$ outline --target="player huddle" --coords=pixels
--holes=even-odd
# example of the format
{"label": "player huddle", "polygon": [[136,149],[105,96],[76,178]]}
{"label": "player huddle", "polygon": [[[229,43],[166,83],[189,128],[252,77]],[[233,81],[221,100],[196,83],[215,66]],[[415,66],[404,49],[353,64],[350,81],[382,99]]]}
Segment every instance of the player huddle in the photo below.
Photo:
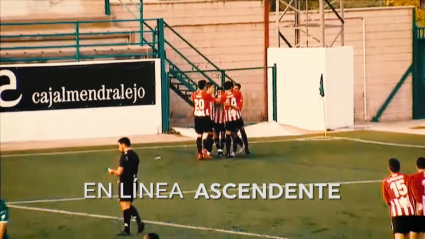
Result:
{"label": "player huddle", "polygon": [[[247,137],[244,128],[244,122],[241,113],[243,105],[243,97],[240,91],[241,85],[228,81],[224,83],[224,88],[219,87],[215,95],[215,88],[212,83],[208,83],[204,80],[198,81],[198,90],[192,94],[191,99],[193,103],[193,112],[194,116],[195,130],[198,135],[196,143],[197,145],[198,160],[206,159],[210,159],[214,141],[217,148],[218,156],[221,157],[225,156],[229,158],[235,157],[236,153],[244,151],[246,154],[250,154]],[[205,132],[209,136],[203,141],[202,137]],[[240,130],[242,139],[237,135]],[[227,149],[224,155],[224,145]],[[231,150],[232,143],[233,139],[233,146]]]}
{"label": "player huddle", "polygon": [[424,208],[425,202],[425,157],[421,157],[417,159],[416,165],[419,172],[412,175],[405,174],[400,172],[401,168],[400,162],[396,159],[390,159],[388,168],[391,174],[391,175],[384,179],[382,186],[382,195],[385,202],[388,206],[390,210],[391,224],[394,236],[395,239],[411,238],[412,239],[425,239],[425,212]]}

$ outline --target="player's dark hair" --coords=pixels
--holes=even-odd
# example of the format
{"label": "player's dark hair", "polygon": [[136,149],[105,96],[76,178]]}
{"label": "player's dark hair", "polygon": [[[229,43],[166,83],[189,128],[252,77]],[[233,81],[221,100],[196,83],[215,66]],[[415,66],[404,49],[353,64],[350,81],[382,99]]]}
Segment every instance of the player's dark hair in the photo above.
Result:
{"label": "player's dark hair", "polygon": [[418,169],[425,169],[425,157],[419,157],[417,160],[416,165]]}
{"label": "player's dark hair", "polygon": [[148,233],[147,236],[148,239],[160,239],[158,234],[154,233]]}
{"label": "player's dark hair", "polygon": [[205,87],[207,83],[206,80],[200,80],[198,83],[198,88],[201,90],[203,90]]}
{"label": "player's dark hair", "polygon": [[233,83],[230,81],[228,81],[224,83],[224,88],[225,90],[229,90],[233,88]]}
{"label": "player's dark hair", "polygon": [[224,91],[224,88],[223,87],[219,87],[218,86],[217,91],[221,91],[219,90]]}
{"label": "player's dark hair", "polygon": [[396,158],[391,158],[389,161],[389,170],[394,173],[396,173],[400,172],[401,166],[399,160],[395,159]]}
{"label": "player's dark hair", "polygon": [[233,84],[240,89],[241,89],[241,84],[237,83]]}
{"label": "player's dark hair", "polygon": [[126,137],[122,137],[124,138],[120,138],[118,141],[119,144],[123,144],[128,147],[132,146],[131,145],[130,139]]}

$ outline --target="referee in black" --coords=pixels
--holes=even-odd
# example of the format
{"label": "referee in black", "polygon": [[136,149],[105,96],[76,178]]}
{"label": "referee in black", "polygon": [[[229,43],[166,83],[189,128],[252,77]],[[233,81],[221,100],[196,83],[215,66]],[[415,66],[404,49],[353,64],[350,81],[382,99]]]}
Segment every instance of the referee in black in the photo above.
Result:
{"label": "referee in black", "polygon": [[118,140],[118,145],[121,155],[119,163],[119,167],[115,170],[111,169],[108,169],[108,172],[113,175],[119,176],[119,199],[121,208],[123,212],[124,226],[124,230],[116,236],[130,236],[130,224],[132,216],[136,218],[136,221],[138,225],[138,233],[143,233],[145,224],[142,221],[136,208],[132,204],[135,196],[133,192],[138,190],[138,177],[137,179],[139,163],[139,158],[136,152],[131,149],[131,143],[128,137],[124,137]]}

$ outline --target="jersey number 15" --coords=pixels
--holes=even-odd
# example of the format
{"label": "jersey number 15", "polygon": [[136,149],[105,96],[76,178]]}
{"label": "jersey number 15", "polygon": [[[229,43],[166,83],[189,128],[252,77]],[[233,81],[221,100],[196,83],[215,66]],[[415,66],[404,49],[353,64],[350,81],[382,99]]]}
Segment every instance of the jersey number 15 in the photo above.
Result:
{"label": "jersey number 15", "polygon": [[408,190],[406,185],[404,179],[399,180],[395,181],[390,184],[390,188],[392,189],[394,193],[397,198],[401,196],[404,196],[408,194]]}

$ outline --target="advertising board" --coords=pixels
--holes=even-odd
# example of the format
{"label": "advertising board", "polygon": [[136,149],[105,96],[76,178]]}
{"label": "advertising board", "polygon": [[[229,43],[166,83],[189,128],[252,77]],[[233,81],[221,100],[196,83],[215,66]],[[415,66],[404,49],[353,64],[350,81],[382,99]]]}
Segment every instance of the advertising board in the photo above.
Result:
{"label": "advertising board", "polygon": [[[161,97],[159,60],[130,60],[128,61],[93,62],[85,62],[61,64],[42,64],[8,65],[0,66],[0,106],[1,142],[29,140],[46,140],[103,137],[116,136],[123,134],[155,134],[161,132]],[[123,124],[132,124],[125,127],[133,128],[134,133],[122,128],[121,130],[111,129]],[[64,127],[70,127],[76,130],[88,129],[79,133],[65,132]],[[143,122],[148,118],[150,122]]]}

